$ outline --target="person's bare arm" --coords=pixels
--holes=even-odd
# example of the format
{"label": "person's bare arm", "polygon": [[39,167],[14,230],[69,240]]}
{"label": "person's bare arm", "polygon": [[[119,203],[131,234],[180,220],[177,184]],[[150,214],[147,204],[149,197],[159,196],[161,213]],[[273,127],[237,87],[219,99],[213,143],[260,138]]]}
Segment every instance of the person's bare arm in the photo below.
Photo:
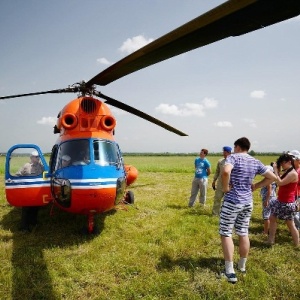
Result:
{"label": "person's bare arm", "polygon": [[277,177],[276,176],[273,172],[268,170],[267,172],[263,174],[264,178],[260,181],[254,184],[253,183],[252,190],[257,190],[255,189],[260,188],[268,185],[275,181],[276,181]]}
{"label": "person's bare arm", "polygon": [[225,165],[222,171],[222,176],[221,174],[222,180],[223,192],[225,193],[230,191],[230,184],[229,186],[230,178],[231,171],[233,167],[233,166],[229,164]]}

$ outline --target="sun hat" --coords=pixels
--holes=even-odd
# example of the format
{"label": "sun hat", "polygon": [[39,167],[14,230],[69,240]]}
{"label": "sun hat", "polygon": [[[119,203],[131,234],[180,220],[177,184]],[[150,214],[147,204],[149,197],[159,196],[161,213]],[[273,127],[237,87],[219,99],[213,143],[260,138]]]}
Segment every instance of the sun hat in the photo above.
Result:
{"label": "sun hat", "polygon": [[288,151],[288,155],[292,156],[294,160],[300,160],[300,152],[297,150],[291,150],[293,151]]}
{"label": "sun hat", "polygon": [[297,150],[291,150],[293,151],[288,151],[288,154],[292,156],[300,156],[300,152]]}
{"label": "sun hat", "polygon": [[37,151],[35,150],[31,152],[31,156],[38,157],[39,155]]}

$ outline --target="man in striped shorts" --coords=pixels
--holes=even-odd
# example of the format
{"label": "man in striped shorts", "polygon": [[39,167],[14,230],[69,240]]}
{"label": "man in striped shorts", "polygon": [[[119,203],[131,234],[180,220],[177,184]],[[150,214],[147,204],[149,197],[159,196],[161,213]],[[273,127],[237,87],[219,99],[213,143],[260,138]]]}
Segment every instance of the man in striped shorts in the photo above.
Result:
{"label": "man in striped shorts", "polygon": [[221,238],[222,248],[225,261],[225,271],[220,274],[226,277],[229,283],[237,283],[237,278],[234,269],[233,263],[234,249],[234,245],[232,237],[233,229],[235,229],[235,233],[239,236],[239,249],[240,259],[238,263],[238,270],[245,274],[246,270],[246,262],[250,248],[250,243],[248,235],[248,231],[251,215],[253,209],[252,182],[255,176],[259,174],[265,177],[264,179],[255,184],[255,188],[263,187],[273,182],[276,178],[274,174],[261,162],[248,154],[250,147],[250,142],[245,136],[235,141],[234,146],[234,153],[227,157],[225,163],[223,170],[222,177],[223,190],[225,194],[223,203],[220,214],[220,222],[219,231]]}

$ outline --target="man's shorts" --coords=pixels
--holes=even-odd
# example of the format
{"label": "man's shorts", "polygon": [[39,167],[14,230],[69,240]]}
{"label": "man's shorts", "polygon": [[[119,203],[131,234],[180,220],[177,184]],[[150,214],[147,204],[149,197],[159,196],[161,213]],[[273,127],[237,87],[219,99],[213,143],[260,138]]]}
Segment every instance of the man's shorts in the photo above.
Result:
{"label": "man's shorts", "polygon": [[237,235],[242,236],[248,236],[248,230],[251,216],[253,208],[253,203],[241,204],[236,204],[227,201],[223,201],[220,214],[220,221],[219,232],[221,236],[231,237],[233,232],[234,227]]}

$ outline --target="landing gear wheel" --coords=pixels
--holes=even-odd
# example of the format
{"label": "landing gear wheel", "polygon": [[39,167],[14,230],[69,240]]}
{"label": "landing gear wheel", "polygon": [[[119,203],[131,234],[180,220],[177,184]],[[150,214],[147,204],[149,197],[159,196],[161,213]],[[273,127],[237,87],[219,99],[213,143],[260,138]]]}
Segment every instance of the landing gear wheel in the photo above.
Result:
{"label": "landing gear wheel", "polygon": [[87,219],[87,227],[83,228],[82,233],[86,235],[92,234],[97,235],[101,232],[100,231],[99,228],[95,225],[94,220],[94,216],[96,215],[92,212],[88,214]]}
{"label": "landing gear wheel", "polygon": [[90,231],[91,230],[87,227],[83,227],[80,233],[83,235],[99,235],[100,233],[100,228],[99,230],[98,226],[94,226],[92,230]]}
{"label": "landing gear wheel", "polygon": [[134,204],[134,193],[131,191],[127,191],[125,197],[125,203],[128,204]]}

